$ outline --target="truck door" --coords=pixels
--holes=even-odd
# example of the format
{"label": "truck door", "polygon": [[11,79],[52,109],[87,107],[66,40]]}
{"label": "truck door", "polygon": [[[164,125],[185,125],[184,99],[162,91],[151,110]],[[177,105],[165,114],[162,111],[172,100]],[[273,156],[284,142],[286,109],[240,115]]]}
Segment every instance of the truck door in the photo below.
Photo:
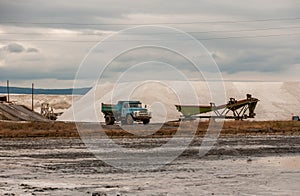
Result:
{"label": "truck door", "polygon": [[129,111],[128,112],[129,108],[129,103],[128,102],[124,103],[123,102],[122,113],[121,111],[122,115],[121,113],[122,117],[126,117],[126,115],[127,115]]}

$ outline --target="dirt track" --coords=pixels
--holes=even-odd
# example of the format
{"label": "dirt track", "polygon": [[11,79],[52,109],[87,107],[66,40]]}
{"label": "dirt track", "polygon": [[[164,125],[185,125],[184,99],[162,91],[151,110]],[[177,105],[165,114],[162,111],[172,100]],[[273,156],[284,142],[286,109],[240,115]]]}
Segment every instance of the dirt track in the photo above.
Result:
{"label": "dirt track", "polygon": [[[39,123],[27,124],[13,124],[5,123],[1,124],[0,156],[0,194],[33,195],[118,195],[167,195],[167,193],[180,195],[184,194],[193,195],[238,195],[242,194],[271,195],[299,195],[300,163],[300,139],[298,122],[264,122],[260,124],[255,122],[232,122],[225,124],[223,131],[211,150],[203,157],[199,157],[199,149],[203,136],[201,130],[205,128],[205,124],[197,130],[197,135],[193,141],[180,156],[173,161],[157,169],[152,170],[128,172],[111,166],[102,160],[96,158],[94,154],[89,151],[84,143],[74,133],[75,129],[74,124],[66,124],[56,123],[46,127]],[[154,146],[159,146],[167,142],[173,134],[174,124],[168,124],[163,128],[170,131],[158,133],[145,137],[133,137],[124,133],[116,126],[105,127],[106,131],[115,142],[125,148],[146,150]],[[8,138],[14,134],[15,138]],[[182,136],[179,140],[186,137]]]}

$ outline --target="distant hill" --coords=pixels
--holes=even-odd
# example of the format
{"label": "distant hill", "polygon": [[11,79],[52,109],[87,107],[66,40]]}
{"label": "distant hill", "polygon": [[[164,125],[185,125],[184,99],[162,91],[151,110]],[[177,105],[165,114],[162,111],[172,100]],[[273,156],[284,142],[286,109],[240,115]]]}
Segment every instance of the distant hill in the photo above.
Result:
{"label": "distant hill", "polygon": [[[74,89],[70,88],[68,89],[34,89],[34,94],[40,94],[59,95],[70,95],[74,94],[79,95],[83,95],[87,93],[91,88],[78,88]],[[31,88],[30,88],[11,87],[10,86],[9,90],[11,94],[31,94]],[[0,86],[0,93],[4,93],[3,94],[7,93],[7,87],[5,86]]]}

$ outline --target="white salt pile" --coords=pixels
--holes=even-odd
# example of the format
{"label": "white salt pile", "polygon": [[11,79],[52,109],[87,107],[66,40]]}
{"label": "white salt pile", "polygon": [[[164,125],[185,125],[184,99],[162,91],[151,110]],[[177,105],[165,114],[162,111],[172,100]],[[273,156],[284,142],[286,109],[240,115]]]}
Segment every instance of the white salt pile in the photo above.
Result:
{"label": "white salt pile", "polygon": [[[80,99],[73,103],[72,107],[65,112],[58,120],[63,121],[103,122],[104,120],[101,110],[101,103],[115,103],[119,100],[140,100],[150,108],[152,115],[151,122],[161,122],[179,119],[180,114],[175,108],[174,104],[193,104],[198,103],[202,105],[208,105],[211,101],[210,94],[206,82],[200,81],[193,81],[190,86],[186,82],[172,81],[166,81],[164,82],[147,82],[140,84],[135,82],[118,84],[117,87],[110,83],[98,85]],[[252,94],[252,96],[260,100],[256,109],[256,116],[255,120],[290,120],[293,114],[300,115],[300,82],[224,82],[226,97],[225,104],[230,97],[238,99],[244,99],[247,94]]]}

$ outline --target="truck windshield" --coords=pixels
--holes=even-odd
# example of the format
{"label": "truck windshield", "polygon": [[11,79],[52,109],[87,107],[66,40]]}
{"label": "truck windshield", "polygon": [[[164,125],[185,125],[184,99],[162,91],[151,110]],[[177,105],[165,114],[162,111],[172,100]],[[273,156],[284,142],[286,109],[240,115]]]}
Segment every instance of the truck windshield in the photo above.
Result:
{"label": "truck windshield", "polygon": [[130,108],[142,108],[142,104],[140,103],[130,103]]}

